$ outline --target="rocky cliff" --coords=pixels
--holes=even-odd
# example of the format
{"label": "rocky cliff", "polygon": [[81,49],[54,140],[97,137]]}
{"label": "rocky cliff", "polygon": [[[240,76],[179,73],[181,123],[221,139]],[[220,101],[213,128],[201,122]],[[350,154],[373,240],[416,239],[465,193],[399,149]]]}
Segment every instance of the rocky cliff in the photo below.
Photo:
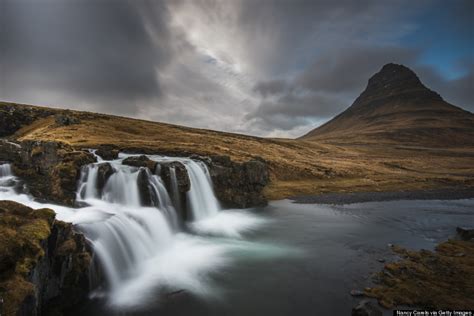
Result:
{"label": "rocky cliff", "polygon": [[10,201],[0,201],[0,297],[3,301],[0,310],[2,315],[35,315],[48,314],[62,315],[87,298],[89,287],[88,271],[91,260],[91,253],[82,234],[76,233],[71,225],[54,219],[54,211],[47,209],[34,210],[21,204]]}
{"label": "rocky cliff", "polygon": [[58,142],[24,141],[17,144],[1,140],[0,144],[1,160],[12,162],[14,173],[24,181],[27,185],[27,190],[36,198],[71,206],[74,204],[77,181],[80,175],[80,169],[82,166],[96,161],[95,156],[88,152],[75,150],[66,144]]}
{"label": "rocky cliff", "polygon": [[257,160],[256,159],[241,163],[232,161],[228,156],[211,156],[208,162],[210,169],[210,175],[213,181],[215,194],[221,203],[226,207],[244,208],[256,206],[263,206],[267,204],[267,200],[263,193],[263,189],[269,182],[269,174],[267,164],[263,159]]}

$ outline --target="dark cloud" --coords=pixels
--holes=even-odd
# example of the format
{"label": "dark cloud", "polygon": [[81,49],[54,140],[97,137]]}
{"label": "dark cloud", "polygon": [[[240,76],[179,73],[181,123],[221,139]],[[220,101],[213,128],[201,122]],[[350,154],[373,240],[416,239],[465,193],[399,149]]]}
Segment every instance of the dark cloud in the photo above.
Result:
{"label": "dark cloud", "polygon": [[[152,100],[160,97],[162,93],[155,69],[168,64],[171,57],[171,52],[166,43],[169,42],[166,7],[159,2],[153,2],[154,15],[153,24],[146,25],[142,12],[149,12],[151,6],[148,2],[109,1],[101,0],[92,2],[84,0],[66,1],[44,1],[2,0],[0,27],[2,81],[1,82],[1,98],[23,100],[34,103],[47,102],[47,98],[30,100],[29,94],[33,89],[43,91],[45,95],[57,93],[63,95],[63,107],[75,102],[92,104],[100,110],[115,113],[134,114],[136,110],[136,103],[142,100]],[[156,45],[150,34],[149,27],[164,45]]]}
{"label": "dark cloud", "polygon": [[[365,86],[369,77],[389,62],[403,63],[416,71],[427,86],[437,91],[448,101],[473,110],[473,65],[474,46],[471,40],[474,30],[472,11],[473,2],[469,0],[454,0],[447,3],[441,0],[397,1],[363,0],[316,1],[308,0],[239,0],[227,1],[205,0],[72,0],[0,0],[0,99],[18,102],[51,105],[133,116],[194,126],[266,136],[296,136],[337,114],[352,103]],[[449,69],[449,64],[437,67],[441,60],[451,63],[463,59],[455,77],[437,71]]]}
{"label": "dark cloud", "polygon": [[266,97],[270,95],[275,95],[282,94],[288,91],[289,87],[287,82],[284,80],[276,79],[278,80],[263,81],[256,84],[253,90],[256,92],[258,92],[261,96]]}
{"label": "dark cloud", "polygon": [[446,101],[458,106],[460,106],[474,113],[474,59],[473,62],[464,62],[459,65],[465,73],[459,77],[452,79],[446,79],[438,72],[434,68],[427,66],[416,66],[414,69],[424,84],[433,90],[438,92]]}

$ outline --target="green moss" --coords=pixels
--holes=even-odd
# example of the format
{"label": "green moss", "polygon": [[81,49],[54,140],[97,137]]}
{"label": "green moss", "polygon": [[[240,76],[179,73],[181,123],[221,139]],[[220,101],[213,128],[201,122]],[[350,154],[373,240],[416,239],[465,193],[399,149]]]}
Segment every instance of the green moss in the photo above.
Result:
{"label": "green moss", "polygon": [[21,204],[10,201],[0,201],[0,252],[2,255],[0,261],[0,295],[5,301],[4,311],[6,315],[14,315],[23,301],[30,295],[34,295],[34,286],[26,280],[27,276],[44,254],[43,243],[49,237],[54,219],[54,211],[47,209],[41,209],[36,211]]}

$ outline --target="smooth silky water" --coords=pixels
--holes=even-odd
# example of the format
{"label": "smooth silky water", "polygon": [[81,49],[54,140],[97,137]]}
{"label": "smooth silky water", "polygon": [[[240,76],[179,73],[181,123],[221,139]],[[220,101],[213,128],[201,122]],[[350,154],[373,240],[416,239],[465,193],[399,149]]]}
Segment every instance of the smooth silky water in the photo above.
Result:
{"label": "smooth silky water", "polygon": [[395,244],[414,249],[433,249],[436,244],[453,236],[455,227],[474,222],[474,200],[440,201],[399,201],[362,203],[338,206],[295,204],[287,200],[273,202],[266,208],[243,210],[222,210],[214,195],[208,171],[204,164],[184,158],[148,156],[157,161],[179,161],[185,164],[191,180],[191,190],[188,194],[193,220],[183,232],[177,223],[175,196],[169,196],[160,178],[152,174],[149,181],[155,196],[153,208],[141,206],[136,184],[138,168],[123,166],[120,161],[126,156],[121,156],[118,160],[110,162],[115,171],[100,194],[92,183],[97,175],[97,163],[84,168],[78,187],[78,201],[89,206],[76,209],[35,202],[30,196],[16,193],[15,186],[18,182],[8,165],[0,165],[0,199],[14,200],[34,208],[49,207],[55,210],[59,219],[74,223],[79,230],[83,231],[94,247],[95,255],[94,260],[102,272],[91,271],[93,287],[90,302],[77,311],[78,315],[349,315],[351,307],[359,301],[348,293],[353,289],[361,289],[371,284],[371,274],[380,270],[384,266],[377,259],[396,260],[387,244]]}

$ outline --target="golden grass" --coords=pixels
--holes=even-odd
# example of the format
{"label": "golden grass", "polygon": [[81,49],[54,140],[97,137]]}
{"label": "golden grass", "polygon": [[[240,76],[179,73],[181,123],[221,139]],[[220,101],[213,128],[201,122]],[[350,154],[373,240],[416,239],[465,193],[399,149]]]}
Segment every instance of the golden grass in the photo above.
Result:
{"label": "golden grass", "polygon": [[67,111],[68,115],[78,117],[81,123],[67,126],[59,126],[52,117],[41,119],[19,130],[14,136],[20,140],[42,140],[61,141],[78,148],[92,148],[105,144],[115,145],[123,149],[127,148],[148,149],[164,153],[212,155],[227,155],[237,161],[244,161],[259,156],[269,163],[271,183],[265,190],[265,194],[271,199],[279,199],[295,195],[327,192],[390,191],[474,185],[474,147],[435,148],[402,144],[388,140],[380,139],[377,143],[354,139],[346,143],[341,139],[342,145],[333,140],[319,141],[262,138],[236,134],[199,129],[121,117],[74,111]]}

